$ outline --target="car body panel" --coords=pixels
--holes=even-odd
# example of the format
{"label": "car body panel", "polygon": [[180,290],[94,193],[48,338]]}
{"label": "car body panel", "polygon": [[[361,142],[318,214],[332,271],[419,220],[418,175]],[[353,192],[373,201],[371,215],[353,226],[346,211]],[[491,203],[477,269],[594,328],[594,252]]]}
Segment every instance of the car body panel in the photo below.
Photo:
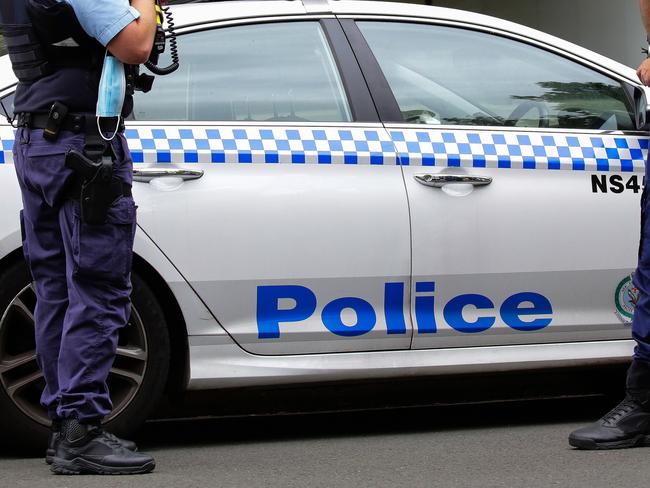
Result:
{"label": "car body panel", "polygon": [[354,353],[275,356],[260,356],[247,353],[227,340],[217,337],[190,337],[190,376],[189,389],[204,389],[291,384],[305,384],[317,382],[330,381],[430,376],[450,374],[474,374],[478,373],[535,370],[558,367],[594,366],[628,361],[633,352],[633,343],[629,341],[609,341],[556,344],[523,345],[425,350],[360,352]]}
{"label": "car body panel", "polygon": [[[409,158],[404,168],[411,213],[413,248],[413,288],[420,282],[435,282],[435,330],[416,328],[414,348],[445,347],[496,344],[561,342],[629,337],[629,322],[616,314],[615,293],[620,283],[628,279],[635,266],[640,214],[638,205],[648,145],[647,137],[610,133],[597,135],[593,131],[573,134],[518,130],[500,131],[417,128],[389,128],[401,157]],[[553,313],[541,313],[521,318],[527,325],[510,327],[499,309],[507,298],[520,293],[535,293],[549,300]],[[416,175],[446,175],[488,177],[492,182],[487,186],[451,185],[441,188],[429,187],[417,182]],[[447,304],[454,298],[465,294],[477,294],[488,297],[487,310],[475,311],[471,299],[454,329],[444,316],[456,317]],[[623,182],[636,181],[637,187],[619,192],[596,193],[592,177],[608,179],[614,175]],[[611,238],[626,236],[604,253],[604,235],[611,232]],[[464,322],[473,323],[483,316],[484,326],[464,329]],[[417,316],[415,295],[412,300],[412,315]]]}
{"label": "car body panel", "polygon": [[[405,320],[399,334],[388,334],[384,314],[377,314],[372,330],[361,337],[341,336],[326,330],[322,316],[326,304],[343,297],[362,297],[378,311],[384,308],[385,283],[400,282],[405,288],[398,306],[401,316],[407,307],[407,285],[410,272],[410,237],[407,200],[401,173],[389,135],[381,126],[290,127],[249,125],[172,127],[131,126],[126,132],[135,161],[169,160],[173,167],[205,170],[203,178],[170,186],[156,179],[138,192],[139,224],[166,253],[236,341],[247,350],[258,354],[310,353],[384,349],[408,349],[411,338],[410,322]],[[273,310],[262,309],[261,294],[271,286],[303,287],[316,294],[317,306],[304,320],[287,320],[278,325],[277,337],[263,337],[262,323],[270,321]],[[278,311],[302,307],[290,293],[273,306]],[[352,309],[341,312],[346,326],[359,322]]]}
{"label": "car body panel", "polygon": [[0,125],[0,192],[2,204],[2,212],[0,212],[0,259],[21,247],[22,243],[19,220],[19,213],[22,208],[22,199],[15,172],[13,165],[13,156],[12,152],[15,130],[7,124]]}
{"label": "car body panel", "polygon": [[240,19],[292,16],[304,16],[307,12],[302,2],[298,1],[262,1],[232,2],[220,2],[197,4],[190,4],[170,7],[172,11],[176,25],[183,27],[217,21],[230,21]]}

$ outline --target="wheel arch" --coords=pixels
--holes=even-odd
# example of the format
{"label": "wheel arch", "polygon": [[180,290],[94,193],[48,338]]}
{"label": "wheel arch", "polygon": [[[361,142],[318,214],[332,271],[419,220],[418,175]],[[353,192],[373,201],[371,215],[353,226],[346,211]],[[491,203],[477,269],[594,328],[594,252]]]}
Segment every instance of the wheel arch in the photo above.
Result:
{"label": "wheel arch", "polygon": [[162,276],[142,257],[134,252],[133,261],[133,269],[151,288],[157,298],[166,319],[169,333],[170,345],[170,356],[169,373],[165,393],[172,397],[180,395],[187,387],[189,375],[189,351],[187,327],[183,314],[175,296]]}

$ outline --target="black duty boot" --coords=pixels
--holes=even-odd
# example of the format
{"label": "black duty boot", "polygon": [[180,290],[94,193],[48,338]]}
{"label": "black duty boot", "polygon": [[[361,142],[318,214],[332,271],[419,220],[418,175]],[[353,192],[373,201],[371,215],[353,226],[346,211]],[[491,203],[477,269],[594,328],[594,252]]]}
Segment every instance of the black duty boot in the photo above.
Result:
{"label": "black duty boot", "polygon": [[650,364],[638,361],[634,361],[628,372],[626,397],[621,403],[596,422],[571,433],[569,437],[569,445],[581,449],[615,449],[642,446],[650,446]]}
{"label": "black duty boot", "polygon": [[60,436],[61,420],[52,420],[46,453],[45,459],[47,464],[51,466],[56,449]]}
{"label": "black duty boot", "polygon": [[640,403],[627,395],[622,402],[598,421],[592,424],[571,433],[569,437],[569,445],[581,449],[615,449],[650,445],[650,412]]}
{"label": "black duty boot", "polygon": [[151,456],[126,449],[113,435],[106,432],[102,429],[100,424],[87,425],[81,424],[75,419],[68,419],[61,422],[60,436],[56,449],[51,468],[55,474],[98,474],[107,475],[130,474],[141,474],[151,472],[155,467],[155,461]]}
{"label": "black duty boot", "polygon": [[[51,432],[48,441],[48,445],[46,453],[46,464],[51,465],[53,460],[60,437],[61,421],[59,420],[53,420],[51,426]],[[118,442],[122,444],[123,447],[131,451],[137,451],[137,445],[132,441],[119,438],[108,432],[105,432],[106,435],[111,437]]]}

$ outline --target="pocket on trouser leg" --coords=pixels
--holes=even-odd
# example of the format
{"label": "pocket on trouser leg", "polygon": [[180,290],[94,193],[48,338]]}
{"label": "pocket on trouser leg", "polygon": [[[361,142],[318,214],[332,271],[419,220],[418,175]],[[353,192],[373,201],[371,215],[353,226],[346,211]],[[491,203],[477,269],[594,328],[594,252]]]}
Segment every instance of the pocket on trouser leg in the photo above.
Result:
{"label": "pocket on trouser leg", "polygon": [[74,274],[86,278],[122,282],[126,280],[131,270],[132,262],[132,253],[136,224],[136,207],[132,197],[121,197],[109,208],[105,224],[87,224],[82,221],[79,205],[75,205],[74,210],[73,244]]}
{"label": "pocket on trouser leg", "polygon": [[51,207],[58,207],[65,199],[66,187],[73,177],[73,171],[65,166],[66,152],[70,149],[78,149],[83,147],[83,134],[71,136],[61,136],[55,144],[44,141],[32,141],[25,149],[25,156],[22,171],[22,178],[25,186],[38,195]]}

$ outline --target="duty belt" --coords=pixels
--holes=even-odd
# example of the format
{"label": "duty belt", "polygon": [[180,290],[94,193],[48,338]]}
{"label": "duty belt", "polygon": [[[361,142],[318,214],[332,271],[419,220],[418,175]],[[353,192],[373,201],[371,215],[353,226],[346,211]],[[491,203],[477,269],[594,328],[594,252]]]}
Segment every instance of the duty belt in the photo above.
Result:
{"label": "duty belt", "polygon": [[[59,129],[76,133],[80,133],[85,132],[86,126],[94,127],[97,123],[96,116],[92,114],[68,113],[59,124]],[[50,114],[44,113],[21,113],[17,114],[16,119],[17,127],[24,127],[32,129],[46,129],[50,121]],[[123,121],[121,121],[117,132],[123,132],[125,128]],[[92,126],[88,124],[93,124]]]}

